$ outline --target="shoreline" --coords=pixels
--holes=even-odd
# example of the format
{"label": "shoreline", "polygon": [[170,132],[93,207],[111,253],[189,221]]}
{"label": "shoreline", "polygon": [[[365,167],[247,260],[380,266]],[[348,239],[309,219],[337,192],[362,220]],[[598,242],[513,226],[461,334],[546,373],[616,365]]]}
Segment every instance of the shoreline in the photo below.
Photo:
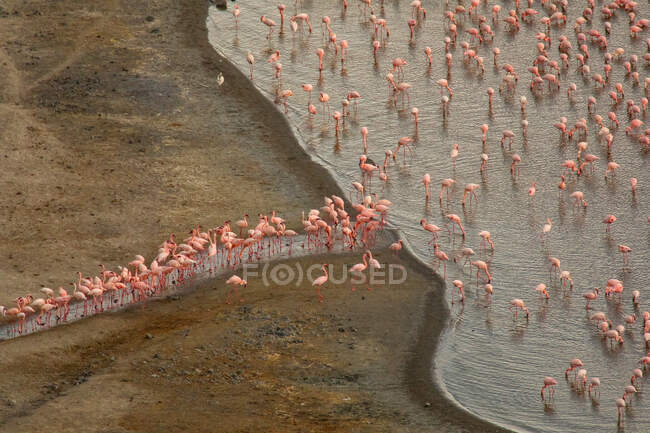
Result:
{"label": "shoreline", "polygon": [[[445,303],[446,283],[436,274],[431,275],[431,268],[416,256],[407,239],[400,234],[399,228],[393,227],[389,221],[387,230],[391,231],[396,238],[402,239],[404,246],[404,254],[411,267],[424,275],[429,275],[435,282],[435,293],[431,292],[422,295],[426,300],[423,315],[417,327],[418,337],[411,350],[412,356],[408,359],[406,369],[407,373],[404,382],[415,402],[423,406],[428,404],[441,412],[444,411],[452,418],[468,417],[462,421],[465,426],[484,431],[505,432],[509,430],[477,416],[458,403],[448,392],[443,384],[434,374],[436,353],[446,326],[446,320],[450,315]],[[218,52],[209,42],[206,29],[206,41],[219,57],[222,65],[227,64],[230,78],[237,77],[240,83],[247,82],[250,86],[250,92],[261,98],[264,102],[290,131],[296,148],[310,159],[311,163],[324,172],[324,177],[333,185],[332,191],[344,199],[347,207],[350,203],[346,195],[328,168],[317,163],[316,159],[305,151],[288,119],[281,111],[279,105],[275,104],[261,92],[247,76]],[[427,325],[434,321],[438,324],[433,330]],[[210,19],[208,7],[206,11],[206,21]],[[450,408],[453,412],[450,416],[448,413]],[[431,385],[435,389],[429,389]]]}
{"label": "shoreline", "polygon": [[[3,343],[1,390],[8,400],[0,409],[0,431],[28,431],[39,425],[43,416],[63,407],[76,418],[63,425],[54,419],[50,428],[73,429],[75,423],[89,429],[93,422],[100,426],[115,425],[115,431],[154,431],[146,419],[157,416],[173,430],[187,413],[171,414],[167,408],[173,407],[176,392],[192,403],[190,396],[197,391],[186,383],[190,375],[195,383],[201,381],[205,373],[184,373],[198,367],[189,364],[167,382],[160,384],[162,373],[144,366],[176,357],[173,352],[196,334],[207,333],[218,339],[229,337],[229,328],[242,326],[240,315],[248,322],[246,308],[264,311],[259,317],[260,323],[268,324],[267,301],[280,313],[304,322],[318,316],[318,326],[329,330],[332,334],[301,336],[310,346],[303,351],[324,351],[317,363],[321,370],[313,379],[325,377],[339,355],[330,354],[338,347],[336,322],[354,317],[362,347],[374,348],[357,355],[365,364],[342,363],[337,367],[345,378],[350,367],[369,382],[350,387],[354,401],[365,402],[359,414],[384,427],[371,430],[391,431],[415,428],[419,431],[462,431],[468,428],[483,431],[502,431],[447,400],[432,375],[435,354],[448,312],[444,303],[444,286],[416,257],[403,257],[410,269],[416,270],[413,286],[403,294],[408,299],[401,306],[396,294],[386,294],[393,303],[386,305],[383,299],[344,299],[345,305],[332,304],[317,310],[309,297],[306,304],[298,304],[286,295],[251,288],[252,307],[228,308],[217,304],[216,290],[223,287],[222,279],[213,279],[203,283],[179,302],[168,299],[148,305],[144,311],[134,308],[115,314],[105,314],[12,341]],[[267,166],[290,169],[322,195],[340,192],[339,187],[326,169],[315,162],[296,141],[287,119],[241,72],[218,54],[208,42],[206,23],[208,2],[183,0],[178,5],[181,24],[177,36],[184,38],[187,45],[199,47],[204,67],[223,73],[226,81],[221,90],[213,83],[213,91],[222,91],[230,97],[247,99],[250,108],[273,127],[274,140],[293,147],[286,160],[280,161],[276,156]],[[337,429],[363,429],[337,408],[346,406],[337,399],[333,410],[325,413],[330,427]],[[265,399],[258,400],[260,407],[267,408],[257,417],[266,422],[276,422],[279,430],[294,431],[295,427],[278,419],[276,405],[287,396],[267,404]],[[258,385],[267,393],[277,390],[235,369],[229,373],[244,378],[246,387],[238,401],[244,404]],[[237,334],[225,349],[234,351],[237,364],[255,364],[256,351],[248,358],[238,354],[241,337]],[[257,367],[267,382],[279,383],[291,369],[277,371],[263,364]],[[315,391],[304,390],[313,400],[339,392],[336,387],[314,384]],[[391,368],[397,368],[401,389],[383,389],[381,385]],[[321,255],[291,261],[305,263],[324,258],[333,262],[344,262],[353,255]],[[102,407],[107,414],[92,417],[87,415],[102,412],[91,403],[96,392],[104,392],[109,405]],[[212,416],[226,416],[247,409],[243,406],[229,407],[219,403]],[[376,317],[393,313],[393,306],[401,313],[378,330]],[[141,397],[145,394],[157,396],[171,406],[155,407]],[[408,421],[405,426],[392,419],[394,406],[398,406]],[[298,207],[291,209],[289,203],[283,210],[293,222],[297,222]],[[225,385],[217,380],[224,395],[238,385],[229,379]],[[228,431],[239,429],[240,415],[223,426]],[[284,185],[283,195],[301,192],[299,185]],[[123,251],[115,251],[109,265],[126,260]],[[312,414],[296,411],[298,424],[309,421]],[[270,356],[285,353],[286,347],[280,344]],[[216,302],[206,310],[202,296]],[[352,341],[357,342],[347,331],[339,340]],[[213,308],[222,328],[214,329]],[[205,426],[198,425],[185,431],[205,431]],[[202,389],[198,396],[218,399]],[[191,341],[199,348],[207,343],[199,339]],[[419,326],[412,326],[410,319],[418,316]],[[363,392],[378,401],[364,401]],[[395,360],[391,350],[402,348]],[[151,344],[157,345],[156,353],[149,353]],[[215,367],[200,365],[203,372]],[[374,360],[377,351],[386,355]],[[348,302],[360,308],[353,312]],[[432,403],[430,408],[422,408],[425,402]],[[409,396],[401,402],[403,391]],[[311,404],[312,409],[316,414],[319,408]],[[178,10],[167,11],[170,17]],[[333,302],[339,294],[332,292]],[[312,428],[320,430],[318,421]],[[289,388],[299,386],[291,381]]]}

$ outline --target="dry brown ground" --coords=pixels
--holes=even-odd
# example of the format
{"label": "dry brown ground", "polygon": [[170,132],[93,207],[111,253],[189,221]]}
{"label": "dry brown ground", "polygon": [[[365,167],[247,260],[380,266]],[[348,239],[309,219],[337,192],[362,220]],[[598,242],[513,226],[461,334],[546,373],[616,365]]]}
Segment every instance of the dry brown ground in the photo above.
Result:
{"label": "dry brown ground", "polygon": [[[239,219],[243,213],[269,212],[273,206],[295,226],[300,209],[320,205],[322,197],[334,189],[303,152],[286,152],[296,148],[282,118],[259,96],[250,92],[250,84],[237,78],[209,47],[204,22],[208,4],[200,0],[168,1],[4,0],[0,5],[0,187],[0,218],[2,222],[0,260],[0,304],[9,304],[14,297],[48,286],[68,285],[77,270],[96,274],[99,262],[111,267],[129,262],[134,254],[150,255],[170,232],[186,232],[194,223],[213,228],[227,219]],[[215,78],[221,69],[226,75],[226,85],[218,89]]]}
{"label": "dry brown ground", "polygon": [[[436,336],[431,330],[440,328],[446,314],[429,311],[441,294],[429,276],[409,267],[408,282],[394,287],[375,286],[369,291],[362,287],[352,292],[348,283],[338,286],[329,283],[324,290],[325,301],[319,304],[309,282],[297,287],[265,287],[257,278],[243,291],[244,301],[238,305],[225,305],[223,281],[213,281],[200,285],[192,293],[148,304],[144,311],[138,307],[116,314],[105,314],[2,344],[0,355],[0,432],[31,432],[43,428],[56,432],[134,432],[381,431],[448,432],[492,430],[448,404],[432,388],[427,355]],[[335,270],[351,260],[351,256],[326,257]],[[323,257],[300,260],[304,266],[320,263]],[[414,353],[422,356],[420,363],[412,361]],[[378,254],[383,262],[391,253]]]}

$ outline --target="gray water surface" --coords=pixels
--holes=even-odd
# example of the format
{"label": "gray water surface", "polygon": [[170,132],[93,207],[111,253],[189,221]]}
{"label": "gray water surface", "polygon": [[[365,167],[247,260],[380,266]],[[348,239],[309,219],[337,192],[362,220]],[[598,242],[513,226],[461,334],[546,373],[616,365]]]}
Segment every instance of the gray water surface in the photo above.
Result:
{"label": "gray water surface", "polygon": [[[431,263],[433,256],[426,244],[430,238],[417,224],[422,217],[443,228],[447,213],[458,213],[467,232],[465,240],[442,233],[439,247],[450,256],[466,245],[479,252],[479,230],[490,230],[496,250],[480,257],[490,265],[495,293],[491,307],[483,307],[483,296],[475,294],[476,274],[451,263],[447,267],[447,280],[461,279],[465,284],[467,299],[463,306],[450,304],[452,317],[436,358],[437,374],[455,400],[479,416],[519,431],[572,432],[616,431],[617,411],[614,400],[621,395],[641,357],[645,354],[641,321],[627,328],[624,344],[611,350],[588,320],[582,293],[615,277],[624,283],[623,300],[605,300],[602,295],[591,305],[604,312],[618,326],[625,315],[648,310],[650,275],[648,271],[649,159],[634,137],[625,137],[625,102],[613,107],[607,94],[617,82],[623,83],[626,99],[641,100],[644,87],[634,86],[620,62],[614,62],[607,88],[598,91],[576,71],[577,44],[573,24],[587,2],[570,2],[567,26],[552,28],[549,58],[559,61],[557,36],[566,34],[573,46],[569,69],[562,72],[561,91],[533,95],[528,88],[531,75],[527,71],[537,53],[535,34],[544,29],[538,18],[547,15],[536,1],[540,15],[515,34],[507,33],[502,22],[493,27],[495,39],[474,49],[485,58],[485,74],[463,62],[460,41],[472,41],[463,30],[470,27],[469,17],[460,22],[458,43],[451,48],[453,67],[448,77],[444,57],[444,2],[423,1],[428,17],[419,23],[414,43],[409,43],[410,2],[385,1],[382,8],[373,0],[376,17],[386,18],[391,34],[374,65],[372,53],[373,27],[353,0],[345,12],[337,0],[304,1],[301,10],[311,16],[313,33],[291,34],[287,17],[295,13],[294,2],[288,1],[283,35],[279,31],[280,18],[274,1],[238,2],[241,12],[237,30],[231,12],[211,8],[207,22],[212,45],[248,76],[247,51],[256,57],[254,83],[272,100],[282,89],[291,89],[288,118],[304,148],[332,172],[345,190],[351,190],[350,182],[360,180],[358,160],[363,151],[360,127],[368,127],[368,156],[381,165],[385,149],[394,149],[400,136],[414,138],[414,154],[389,165],[385,188],[375,175],[371,190],[393,202],[389,222],[403,231],[421,259]],[[594,172],[567,178],[567,189],[559,198],[557,185],[564,159],[576,159],[576,142],[563,139],[552,125],[567,116],[569,128],[580,117],[588,118],[588,152],[601,157]],[[626,55],[637,54],[641,83],[649,71],[642,61],[648,29],[635,40],[628,38],[628,18],[619,11],[608,38],[609,52],[623,46]],[[602,384],[600,400],[575,392],[564,378],[564,370],[575,356],[583,361],[589,377],[599,377]],[[331,109],[341,111],[341,100],[353,89],[363,95],[357,114],[347,119],[337,135],[331,117],[324,116],[317,98],[319,91],[329,93]],[[393,104],[384,76],[396,56],[406,59],[405,80],[412,85],[409,102]],[[628,432],[650,432],[649,400],[643,388],[633,398],[621,428]],[[587,97],[593,95],[598,101],[596,112],[607,121],[607,112],[614,109],[622,127],[612,130],[615,139],[609,154],[606,143],[598,139],[596,122],[587,114]],[[515,93],[498,92],[504,72],[492,66],[492,46],[501,48],[499,64],[511,63],[520,77]],[[321,16],[328,15],[338,40],[348,40],[349,46],[344,67],[320,31]],[[558,257],[575,282],[574,291],[564,294],[556,279],[549,279],[548,255]],[[549,374],[559,381],[554,403],[547,408],[539,398],[543,377]],[[507,307],[511,298],[522,298],[531,311],[530,319],[514,321]],[[486,177],[479,174],[482,123],[489,124],[487,151],[490,158]],[[455,93],[444,116],[436,80],[446,78]],[[461,206],[462,186],[469,182],[480,184],[477,204]],[[449,201],[438,202],[439,181],[451,176],[458,184]],[[604,75],[602,53],[595,45],[589,44],[591,72]],[[267,57],[277,49],[281,52],[282,80],[276,80]],[[301,83],[313,84],[312,101],[319,113],[310,119]],[[519,96],[528,98],[525,117],[529,123],[526,139],[522,136]],[[522,157],[520,176],[513,180],[508,169],[514,152]],[[512,150],[500,146],[501,132],[508,128],[516,133]],[[569,193],[583,190],[588,208],[574,209]],[[623,267],[617,244],[627,244],[633,251],[629,267]],[[426,204],[421,179],[426,172],[431,175],[432,199]],[[268,28],[259,21],[264,14],[279,24],[269,42],[266,38]],[[548,242],[540,243],[540,231],[548,216],[554,224]],[[604,172],[609,159],[621,165],[612,181],[605,181]],[[610,234],[606,234],[602,220],[608,213],[618,216]],[[534,289],[541,281],[549,287],[550,300],[540,299]],[[636,19],[650,16],[648,2],[639,1]],[[319,79],[316,48],[325,49],[324,68]],[[631,303],[631,290],[640,290],[642,300],[637,312]],[[578,90],[571,103],[566,94],[567,82],[576,82]],[[453,143],[459,143],[460,152],[454,168],[449,157]],[[420,124],[416,132],[410,113],[411,106],[419,108]],[[592,27],[605,33],[597,6]],[[432,48],[433,65],[428,68],[423,51],[426,45]],[[632,197],[628,179],[633,176],[638,179],[637,195]],[[492,110],[488,110],[487,87],[495,88]],[[538,191],[532,201],[526,192],[534,179]],[[500,2],[502,20],[514,2]],[[479,13],[489,18],[489,9],[481,3]]]}

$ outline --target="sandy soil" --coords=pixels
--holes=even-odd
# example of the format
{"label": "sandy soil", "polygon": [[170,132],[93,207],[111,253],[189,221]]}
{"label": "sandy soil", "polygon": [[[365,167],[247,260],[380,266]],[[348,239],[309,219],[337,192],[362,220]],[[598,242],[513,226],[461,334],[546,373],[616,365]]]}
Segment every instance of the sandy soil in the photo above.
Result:
{"label": "sandy soil", "polygon": [[[243,214],[279,210],[295,227],[300,209],[319,205],[323,195],[337,192],[328,175],[297,149],[282,117],[233,69],[210,49],[204,25],[208,4],[202,0],[101,1],[61,0],[5,0],[0,6],[0,144],[0,187],[3,191],[0,275],[3,281],[0,302],[8,305],[15,296],[68,283],[77,269],[92,274],[100,262],[112,268],[139,252],[149,256],[169,232],[183,232],[196,223],[210,227]],[[210,281],[188,293],[119,313],[102,315],[34,335],[0,343],[0,431],[113,432],[298,431],[495,431],[492,427],[448,403],[431,383],[431,366],[438,336],[447,319],[440,282],[414,263],[407,263],[409,279],[400,287],[350,290],[349,286],[328,286],[322,305],[307,282],[298,288],[263,287],[261,281],[251,281],[240,306],[224,305],[224,281]],[[339,256],[325,259],[336,265],[353,259]],[[227,82],[221,89],[214,82],[220,70]],[[325,258],[309,258],[303,264],[320,263]]]}
{"label": "sandy soil", "polygon": [[[436,310],[441,293],[436,281],[411,266],[406,284],[351,289],[349,283],[326,286],[324,303],[318,303],[313,289],[306,282],[297,287],[264,287],[260,279],[252,280],[238,305],[225,305],[223,281],[211,281],[180,297],[176,296],[116,314],[106,314],[4,343],[0,352],[0,431],[33,432],[46,420],[50,432],[282,431],[430,431],[451,432],[492,430],[443,400],[431,385],[430,355],[446,313]],[[305,267],[326,260],[336,269],[353,259],[347,255],[300,260]],[[376,253],[382,263],[392,259],[390,252]]]}
{"label": "sandy soil", "polygon": [[[332,190],[328,176],[320,176],[305,154],[287,150],[296,148],[283,120],[244,80],[231,79],[232,72],[209,47],[204,23],[208,2],[163,0],[140,2],[109,0],[94,2],[75,0],[43,1],[7,0],[0,4],[0,115],[3,120],[0,130],[0,188],[4,197],[0,205],[0,218],[3,222],[0,257],[0,304],[8,304],[16,297],[41,288],[68,284],[77,272],[96,273],[100,262],[112,267],[129,262],[134,254],[150,255],[170,232],[185,233],[194,223],[213,228],[227,219],[240,219],[243,213],[270,212],[271,203],[294,227],[301,209],[321,204],[322,197]],[[215,84],[218,71],[224,72],[227,84],[220,88]]]}

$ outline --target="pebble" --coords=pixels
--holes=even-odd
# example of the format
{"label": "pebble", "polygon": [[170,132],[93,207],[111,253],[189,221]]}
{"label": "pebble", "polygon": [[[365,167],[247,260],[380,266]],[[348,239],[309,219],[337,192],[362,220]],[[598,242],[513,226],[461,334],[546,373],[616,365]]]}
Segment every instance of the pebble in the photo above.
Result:
{"label": "pebble", "polygon": [[146,339],[152,339],[153,337],[150,333],[146,333],[145,336]]}

